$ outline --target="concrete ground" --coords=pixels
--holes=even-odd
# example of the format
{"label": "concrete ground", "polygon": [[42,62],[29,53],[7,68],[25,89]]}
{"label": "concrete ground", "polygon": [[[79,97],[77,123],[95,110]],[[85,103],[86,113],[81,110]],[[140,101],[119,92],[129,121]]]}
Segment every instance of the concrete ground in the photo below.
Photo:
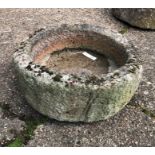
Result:
{"label": "concrete ground", "polygon": [[[149,31],[133,28],[119,21],[112,16],[110,9],[0,9],[0,145],[3,146],[155,146],[155,42],[154,44],[155,36],[155,31]],[[129,39],[135,45],[138,50],[136,54],[142,64],[144,69],[142,81],[135,95],[127,106],[121,111],[113,117],[107,120],[91,124],[59,122],[55,120],[50,120],[33,109],[29,105],[24,99],[21,92],[19,92],[17,82],[13,72],[12,61],[12,56],[19,43],[28,38],[37,29],[48,26],[58,26],[66,23],[70,24],[81,23],[86,23],[96,25],[117,31]]]}

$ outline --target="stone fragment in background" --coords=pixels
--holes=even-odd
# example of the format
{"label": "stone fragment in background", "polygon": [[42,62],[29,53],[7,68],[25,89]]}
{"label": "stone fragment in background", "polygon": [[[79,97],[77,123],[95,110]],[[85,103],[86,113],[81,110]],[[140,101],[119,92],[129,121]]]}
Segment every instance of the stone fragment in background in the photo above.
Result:
{"label": "stone fragment in background", "polygon": [[140,9],[132,8],[127,8],[129,9],[125,8],[126,9],[119,8],[121,9],[112,9],[112,14],[117,18],[133,26],[144,29],[155,29],[155,9],[151,8],[153,9],[149,9],[145,8],[147,9],[139,8]]}

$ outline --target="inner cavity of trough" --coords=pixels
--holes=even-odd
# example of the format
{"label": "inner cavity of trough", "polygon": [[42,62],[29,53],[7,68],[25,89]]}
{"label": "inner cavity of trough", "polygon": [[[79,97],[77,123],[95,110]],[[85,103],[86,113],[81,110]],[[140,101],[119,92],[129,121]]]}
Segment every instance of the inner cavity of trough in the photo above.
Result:
{"label": "inner cavity of trough", "polygon": [[45,66],[50,70],[58,72],[64,74],[73,74],[78,76],[87,75],[91,75],[100,76],[100,75],[109,73],[118,68],[114,61],[113,60],[108,58],[102,54],[98,54],[98,53],[93,51],[80,49],[64,49],[60,51],[52,52],[52,53],[47,55],[42,59],[40,63]]}

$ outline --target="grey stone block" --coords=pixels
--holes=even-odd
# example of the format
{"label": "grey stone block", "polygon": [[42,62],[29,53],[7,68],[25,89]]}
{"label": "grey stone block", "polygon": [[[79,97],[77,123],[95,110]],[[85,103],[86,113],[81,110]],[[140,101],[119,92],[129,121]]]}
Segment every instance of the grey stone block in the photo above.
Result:
{"label": "grey stone block", "polygon": [[133,26],[134,26],[145,29],[155,29],[155,9],[141,8],[136,9],[134,8],[127,8],[123,9],[113,9],[112,11],[114,16],[121,20],[126,22]]}

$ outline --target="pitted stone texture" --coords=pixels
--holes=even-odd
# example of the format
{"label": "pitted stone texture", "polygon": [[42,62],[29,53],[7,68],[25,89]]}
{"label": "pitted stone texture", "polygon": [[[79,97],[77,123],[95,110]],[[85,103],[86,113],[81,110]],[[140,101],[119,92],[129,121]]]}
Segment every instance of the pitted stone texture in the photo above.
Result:
{"label": "pitted stone texture", "polygon": [[100,122],[88,124],[74,124],[60,123],[56,122],[51,124],[49,123],[38,126],[34,133],[35,133],[33,139],[29,141],[27,146],[51,146],[55,147],[80,146],[108,146],[106,147],[113,146],[155,146],[155,122],[154,122],[148,117],[142,113],[139,109],[134,109],[136,108],[128,106],[124,109],[118,114],[108,120]]}
{"label": "pitted stone texture", "polygon": [[[21,44],[21,46],[14,55],[14,63],[17,74],[19,85],[27,101],[39,112],[52,118],[62,121],[78,122],[76,121],[91,122],[106,119],[114,115],[128,103],[135,92],[141,79],[142,67],[130,52],[136,49],[123,37],[119,34],[113,31],[99,27],[86,24],[80,25],[63,25],[56,29],[52,28],[43,29],[36,33],[32,37]],[[75,77],[75,75],[66,74],[62,74],[53,71],[51,72],[43,70],[39,63],[43,59],[46,54],[66,48],[84,48],[94,50],[101,54],[104,54],[108,57],[113,58],[119,66],[119,69],[105,75],[105,77],[99,76],[100,77],[88,76],[83,76]],[[63,80],[66,75],[70,76],[68,80]]]}
{"label": "pitted stone texture", "polygon": [[126,8],[124,9],[120,8],[122,9],[113,9],[113,15],[119,19],[128,23],[133,26],[134,26],[145,29],[155,29],[155,9],[141,8],[136,9],[134,8]]}
{"label": "pitted stone texture", "polygon": [[0,107],[0,146],[6,144],[10,141],[14,139],[15,137],[16,139],[16,136],[20,134],[24,131],[25,123],[17,118],[10,118],[12,119],[5,117],[5,116],[2,109]]}

